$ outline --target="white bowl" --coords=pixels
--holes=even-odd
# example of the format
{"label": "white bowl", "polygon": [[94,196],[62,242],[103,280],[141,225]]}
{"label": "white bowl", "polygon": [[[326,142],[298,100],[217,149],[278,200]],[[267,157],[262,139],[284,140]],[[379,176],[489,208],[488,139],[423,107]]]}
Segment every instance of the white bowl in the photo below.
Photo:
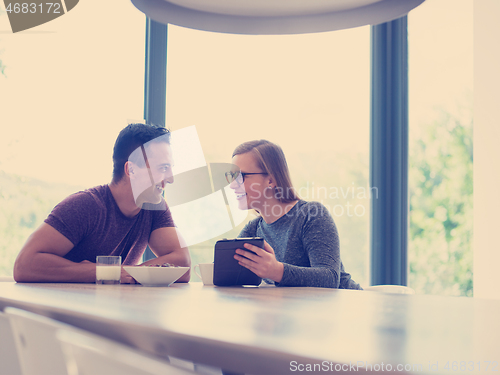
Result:
{"label": "white bowl", "polygon": [[129,273],[136,281],[145,286],[169,286],[186,273],[191,268],[187,267],[160,267],[138,266],[124,266],[125,271]]}

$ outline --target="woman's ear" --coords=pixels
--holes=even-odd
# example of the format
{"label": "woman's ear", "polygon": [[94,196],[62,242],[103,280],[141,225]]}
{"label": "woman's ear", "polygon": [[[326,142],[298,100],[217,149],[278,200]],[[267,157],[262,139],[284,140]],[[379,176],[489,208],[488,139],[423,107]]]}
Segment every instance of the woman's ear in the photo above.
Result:
{"label": "woman's ear", "polygon": [[272,177],[270,175],[268,178],[268,186],[272,188],[275,188],[276,186],[276,185]]}

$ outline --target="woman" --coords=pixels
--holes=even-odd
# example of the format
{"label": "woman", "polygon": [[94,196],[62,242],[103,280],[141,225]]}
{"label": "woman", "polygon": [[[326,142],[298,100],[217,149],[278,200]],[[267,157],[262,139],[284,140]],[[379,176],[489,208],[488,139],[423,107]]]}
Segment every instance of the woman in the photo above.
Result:
{"label": "woman", "polygon": [[352,289],[361,289],[344,270],[340,257],[338,232],[332,218],[326,207],[318,202],[307,202],[299,198],[292,185],[286,160],[282,149],[277,145],[265,140],[245,142],[235,149],[232,162],[240,169],[226,174],[231,187],[235,193],[240,209],[254,209],[261,215],[248,223],[238,237],[264,237],[264,249],[248,244],[244,245],[245,249],[237,249],[235,257],[239,264],[249,269],[269,283],[281,286],[301,286]]}

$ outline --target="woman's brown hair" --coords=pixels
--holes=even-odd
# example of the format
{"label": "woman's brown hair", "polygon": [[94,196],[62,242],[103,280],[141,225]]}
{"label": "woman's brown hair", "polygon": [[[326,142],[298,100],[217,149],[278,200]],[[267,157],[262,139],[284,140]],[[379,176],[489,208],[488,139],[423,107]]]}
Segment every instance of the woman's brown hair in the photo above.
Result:
{"label": "woman's brown hair", "polygon": [[273,179],[276,185],[274,196],[282,203],[288,203],[300,199],[297,194],[292,184],[289,170],[284,153],[280,146],[269,141],[265,140],[255,140],[246,142],[238,146],[234,151],[232,156],[248,153],[252,153],[255,157],[257,165],[262,171],[270,175]]}

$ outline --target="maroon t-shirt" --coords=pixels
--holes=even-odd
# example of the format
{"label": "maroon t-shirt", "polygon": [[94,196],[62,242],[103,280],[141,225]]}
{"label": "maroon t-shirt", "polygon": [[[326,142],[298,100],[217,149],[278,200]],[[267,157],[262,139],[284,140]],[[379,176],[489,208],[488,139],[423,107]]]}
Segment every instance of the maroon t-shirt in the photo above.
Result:
{"label": "maroon t-shirt", "polygon": [[160,205],[151,210],[142,209],[137,215],[131,218],[125,216],[120,210],[107,184],[72,194],[56,206],[46,219],[45,223],[49,224],[72,242],[75,246],[63,257],[76,263],[85,260],[96,262],[96,255],[122,255],[122,264],[134,265],[140,263],[144,251],[148,243],[150,235],[155,229],[175,226],[169,209],[164,200]]}

